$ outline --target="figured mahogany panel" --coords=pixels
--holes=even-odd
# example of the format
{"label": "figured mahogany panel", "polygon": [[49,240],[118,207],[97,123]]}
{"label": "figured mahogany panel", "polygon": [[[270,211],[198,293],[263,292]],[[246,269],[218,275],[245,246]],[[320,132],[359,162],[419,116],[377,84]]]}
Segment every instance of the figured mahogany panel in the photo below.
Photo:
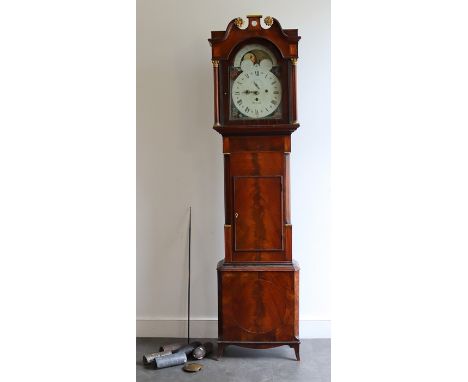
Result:
{"label": "figured mahogany panel", "polygon": [[225,250],[225,258],[228,262],[232,261],[232,226],[226,224],[224,227]]}
{"label": "figured mahogany panel", "polygon": [[[233,321],[238,327],[247,332],[261,334],[265,334],[283,326],[282,319],[286,313],[285,298],[285,290],[277,286],[272,282],[263,278],[256,277],[258,275],[241,274],[237,288],[237,292],[233,297],[233,308],[245,314],[233,316]],[[252,292],[254,298],[248,299],[242,297]]]}
{"label": "figured mahogany panel", "polygon": [[282,176],[253,176],[239,177],[237,176],[233,178],[234,188],[234,251],[266,251],[283,250],[283,219]]}
{"label": "figured mahogany panel", "polygon": [[298,270],[280,271],[271,270],[257,271],[252,267],[242,271],[218,270],[219,274],[220,290],[220,333],[222,333],[220,340],[227,341],[233,340],[238,341],[290,341],[297,340],[298,319],[297,314],[298,309],[297,290]]}
{"label": "figured mahogany panel", "polygon": [[230,170],[231,176],[263,175],[264,176],[283,175],[284,165],[284,154],[280,152],[239,152],[237,153],[231,153],[231,157]]}
{"label": "figured mahogany panel", "polygon": [[284,227],[284,242],[285,256],[287,260],[292,260],[292,225],[288,224],[287,223]]}
{"label": "figured mahogany panel", "polygon": [[[231,258],[233,262],[242,263],[254,263],[258,264],[274,262],[287,262],[291,261],[291,252],[287,250],[287,247],[285,243],[285,250],[259,251],[239,251],[231,252]],[[228,259],[226,256],[226,260]]]}
{"label": "figured mahogany panel", "polygon": [[232,196],[231,176],[230,169],[231,169],[230,162],[230,155],[224,155],[224,195],[225,217],[225,224],[231,224],[232,210],[232,202],[231,204]]}
{"label": "figured mahogany panel", "polygon": [[[297,339],[299,336],[299,271],[294,272],[294,301],[295,299],[294,308],[294,334]],[[296,356],[299,361],[299,350],[300,349],[296,348]]]}
{"label": "figured mahogany panel", "polygon": [[284,157],[285,161],[285,171],[284,192],[284,197],[285,221],[286,225],[291,223],[291,218],[290,197],[290,157],[289,153],[285,153]]}
{"label": "figured mahogany panel", "polygon": [[248,137],[239,136],[237,137],[233,137],[229,139],[229,148],[231,152],[252,151],[283,151],[285,143],[284,144],[285,137],[281,136],[277,136],[269,137],[270,136]]}
{"label": "figured mahogany panel", "polygon": [[[230,202],[231,209],[230,216],[225,219],[232,223],[231,251],[226,253],[226,260],[234,262],[267,262],[290,261],[292,257],[290,247],[285,250],[284,231],[285,217],[289,188],[284,179],[286,175],[284,147],[285,143],[283,139],[268,143],[265,137],[256,137],[251,144],[237,138],[229,138],[229,149],[236,149],[252,148],[258,145],[269,148],[273,145],[281,149],[277,151],[245,151],[231,152],[229,161],[230,187],[227,197],[232,198]],[[259,184],[255,177],[263,179],[274,177],[282,181],[275,181],[270,180]],[[239,183],[237,179],[245,179]],[[238,218],[234,218],[237,212]]]}

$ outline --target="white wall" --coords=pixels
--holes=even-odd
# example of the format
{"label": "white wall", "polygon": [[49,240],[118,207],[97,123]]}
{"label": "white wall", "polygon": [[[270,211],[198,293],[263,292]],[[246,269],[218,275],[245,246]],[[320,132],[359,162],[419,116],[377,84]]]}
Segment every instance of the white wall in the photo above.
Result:
{"label": "white wall", "polygon": [[216,264],[224,255],[223,162],[221,136],[213,130],[212,66],[208,40],[211,30],[224,30],[232,18],[249,14],[270,15],[278,19],[283,28],[297,28],[302,37],[299,47],[298,76],[298,113],[301,126],[292,137],[291,174],[293,239],[293,256],[300,264],[300,313],[302,337],[328,337],[330,316],[329,221],[330,212],[329,181],[330,151],[330,0],[282,2],[241,0],[234,2],[224,2],[212,0],[184,1],[166,0],[162,1],[138,0],[137,5],[137,311],[137,336],[184,336],[186,304],[188,206],[192,205],[192,315],[195,321],[192,332],[195,336],[216,336],[217,301]]}

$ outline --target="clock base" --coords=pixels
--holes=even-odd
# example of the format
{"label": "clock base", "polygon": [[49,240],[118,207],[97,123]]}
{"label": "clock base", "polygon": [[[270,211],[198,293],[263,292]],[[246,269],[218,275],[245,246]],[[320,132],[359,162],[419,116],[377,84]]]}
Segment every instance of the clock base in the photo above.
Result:
{"label": "clock base", "polygon": [[297,360],[299,360],[299,299],[299,267],[296,262],[277,264],[231,264],[220,261],[218,265],[218,355],[221,356],[225,347],[229,345],[234,345],[258,349],[265,349],[285,345],[294,348]]}

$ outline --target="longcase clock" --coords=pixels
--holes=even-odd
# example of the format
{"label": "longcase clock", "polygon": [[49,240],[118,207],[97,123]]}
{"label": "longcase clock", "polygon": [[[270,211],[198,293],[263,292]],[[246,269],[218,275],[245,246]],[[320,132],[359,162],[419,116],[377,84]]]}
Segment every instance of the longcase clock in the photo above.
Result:
{"label": "longcase clock", "polygon": [[291,149],[291,135],[299,126],[296,115],[296,67],[299,37],[297,29],[283,29],[275,18],[249,15],[245,24],[241,18],[232,20],[225,31],[213,31],[209,40],[211,46],[214,80],[214,129],[223,137],[225,208],[225,257],[218,264],[218,356],[222,356],[225,346],[232,345],[263,349],[284,345],[294,348],[297,361],[299,358],[299,267],[292,257],[292,228],[290,216],[290,190],[289,161]]}

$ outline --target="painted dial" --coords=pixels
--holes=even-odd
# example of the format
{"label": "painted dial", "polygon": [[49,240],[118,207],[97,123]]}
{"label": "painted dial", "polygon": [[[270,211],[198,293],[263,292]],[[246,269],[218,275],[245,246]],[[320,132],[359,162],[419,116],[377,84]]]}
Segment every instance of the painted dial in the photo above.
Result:
{"label": "painted dial", "polygon": [[235,80],[232,87],[232,102],[241,113],[246,116],[252,118],[263,118],[274,112],[278,107],[281,101],[281,84],[279,79],[271,72],[262,66],[255,64],[250,67],[248,71],[243,71]]}

